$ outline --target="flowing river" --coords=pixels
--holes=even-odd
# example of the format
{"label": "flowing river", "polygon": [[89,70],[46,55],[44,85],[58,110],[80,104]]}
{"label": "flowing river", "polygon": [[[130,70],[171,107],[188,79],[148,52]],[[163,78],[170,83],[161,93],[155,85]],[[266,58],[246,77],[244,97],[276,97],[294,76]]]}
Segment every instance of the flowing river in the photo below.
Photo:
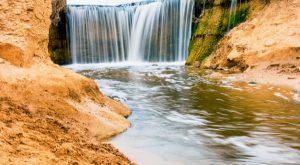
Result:
{"label": "flowing river", "polygon": [[169,165],[184,164],[188,165],[211,164],[300,164],[300,96],[291,90],[277,87],[260,85],[255,83],[236,83],[226,80],[213,80],[204,78],[203,73],[194,71],[180,64],[175,63],[171,64],[157,64],[127,65],[119,64],[109,65],[103,64],[75,65],[67,66],[82,74],[95,80],[103,93],[127,105],[134,112],[129,118],[133,126],[125,132],[113,138],[110,142],[133,161],[142,165]]}

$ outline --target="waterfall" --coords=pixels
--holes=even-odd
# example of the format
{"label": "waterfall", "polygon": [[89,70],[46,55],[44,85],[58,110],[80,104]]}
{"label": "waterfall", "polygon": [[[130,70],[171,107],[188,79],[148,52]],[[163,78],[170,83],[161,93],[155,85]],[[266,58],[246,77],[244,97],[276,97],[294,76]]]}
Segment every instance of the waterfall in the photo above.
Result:
{"label": "waterfall", "polygon": [[96,63],[119,62],[174,62],[183,61],[187,58],[188,52],[188,47],[191,34],[191,25],[194,0],[152,0],[119,5],[115,6],[93,5],[68,5],[67,12],[69,43],[73,63]]}
{"label": "waterfall", "polygon": [[[232,28],[234,28],[230,26],[233,24],[235,24],[236,20],[235,15],[236,17],[237,4],[237,0],[232,0],[231,3],[230,7],[230,11],[228,23],[228,28],[227,32],[228,31]],[[232,21],[231,18],[231,17],[233,17]]]}

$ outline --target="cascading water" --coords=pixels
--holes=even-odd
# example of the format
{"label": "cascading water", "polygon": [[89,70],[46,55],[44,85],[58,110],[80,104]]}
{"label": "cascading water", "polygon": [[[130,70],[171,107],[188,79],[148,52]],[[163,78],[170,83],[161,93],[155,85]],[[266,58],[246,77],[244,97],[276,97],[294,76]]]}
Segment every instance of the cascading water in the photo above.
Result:
{"label": "cascading water", "polygon": [[68,5],[68,26],[69,42],[73,63],[93,63],[116,62],[167,62],[184,61],[188,54],[188,47],[191,34],[191,25],[194,0],[158,0],[154,1],[148,1],[138,2],[116,6],[78,5]]}
{"label": "cascading water", "polygon": [[[237,0],[232,0],[231,2],[230,11],[229,18],[228,23],[229,21],[228,26],[228,30],[226,31],[228,31],[232,28],[234,28],[230,26],[233,24],[235,24],[236,20],[235,18],[236,14],[237,6]],[[233,16],[233,18],[231,21],[231,17]]]}

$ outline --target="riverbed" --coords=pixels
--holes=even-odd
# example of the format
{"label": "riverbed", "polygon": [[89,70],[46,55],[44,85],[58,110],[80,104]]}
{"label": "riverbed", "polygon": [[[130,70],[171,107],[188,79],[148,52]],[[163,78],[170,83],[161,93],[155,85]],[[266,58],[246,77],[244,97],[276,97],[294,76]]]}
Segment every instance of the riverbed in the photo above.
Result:
{"label": "riverbed", "polygon": [[188,165],[211,164],[300,164],[300,97],[298,93],[290,89],[273,86],[261,85],[254,82],[236,82],[228,80],[217,80],[205,78],[205,73],[193,70],[180,63],[167,63],[163,64],[142,64],[138,65],[118,64],[104,64],[74,65],[68,66],[79,73],[95,80],[103,93],[125,104],[133,111],[129,119],[133,125],[126,132],[113,138],[110,142],[133,161],[142,165],[167,165],[184,164]]}

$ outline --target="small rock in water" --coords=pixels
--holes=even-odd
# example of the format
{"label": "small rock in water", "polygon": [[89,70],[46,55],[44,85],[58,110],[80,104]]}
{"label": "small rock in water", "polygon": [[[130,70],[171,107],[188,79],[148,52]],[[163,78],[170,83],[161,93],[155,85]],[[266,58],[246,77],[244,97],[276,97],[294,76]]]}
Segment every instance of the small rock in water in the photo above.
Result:
{"label": "small rock in water", "polygon": [[158,64],[152,64],[152,66],[158,66]]}

